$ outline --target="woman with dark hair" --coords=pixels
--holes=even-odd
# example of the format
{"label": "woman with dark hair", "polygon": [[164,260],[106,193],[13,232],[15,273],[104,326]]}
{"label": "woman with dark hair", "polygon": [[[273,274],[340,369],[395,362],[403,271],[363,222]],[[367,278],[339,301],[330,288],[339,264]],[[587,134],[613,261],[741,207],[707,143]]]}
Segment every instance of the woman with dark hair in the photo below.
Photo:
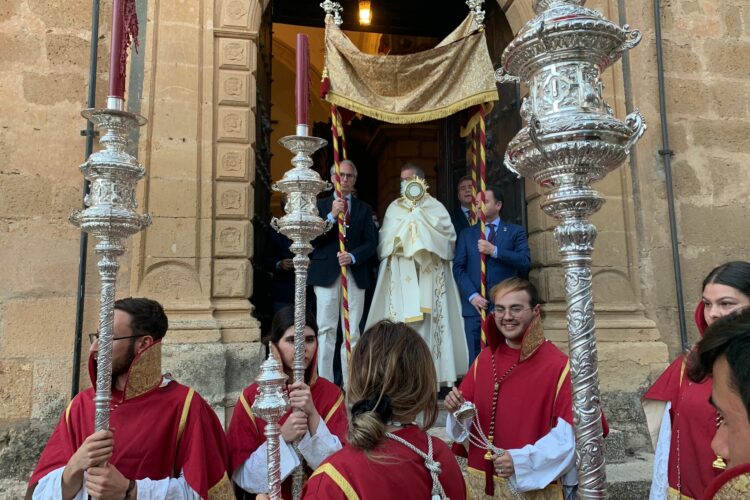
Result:
{"label": "woman with dark hair", "polygon": [[[305,383],[293,383],[288,386],[290,409],[280,420],[281,430],[280,448],[281,456],[282,498],[291,498],[291,472],[301,463],[291,444],[297,442],[297,448],[304,459],[308,475],[326,458],[342,448],[348,425],[343,395],[338,387],[325,379],[318,377],[316,368],[318,327],[311,311],[307,309],[304,337],[305,347],[304,359],[306,368]],[[253,414],[251,408],[258,392],[257,384],[253,383],[243,391],[236,406],[227,433],[230,455],[230,470],[233,474],[233,480],[242,489],[251,493],[267,492],[267,448],[264,434],[265,422]],[[264,340],[268,348],[282,365],[289,381],[293,381],[292,370],[294,355],[294,308],[290,306],[282,309],[274,316],[269,334]]]}
{"label": "woman with dark hair", "polygon": [[[655,450],[655,456],[650,500],[659,500],[679,496],[683,498],[702,499],[706,488],[725,466],[722,458],[713,453],[710,444],[718,424],[716,411],[709,402],[712,384],[710,376],[698,384],[686,377],[687,359],[684,353],[672,363],[645,394],[643,404]],[[719,266],[712,270],[703,282],[702,299],[695,310],[695,321],[701,336],[707,327],[720,318],[750,306],[750,263],[742,261],[732,261]]]}
{"label": "woman with dark hair", "polygon": [[[364,333],[354,349],[350,366],[348,397],[353,402],[347,446],[324,462],[308,480],[302,498],[328,500],[358,498],[363,500],[416,499],[441,499],[462,500],[466,498],[466,489],[461,471],[449,447],[439,439],[432,437],[425,431],[432,426],[437,416],[436,373],[431,353],[423,339],[411,328],[402,323],[379,321]],[[419,415],[422,424],[415,423]]]}

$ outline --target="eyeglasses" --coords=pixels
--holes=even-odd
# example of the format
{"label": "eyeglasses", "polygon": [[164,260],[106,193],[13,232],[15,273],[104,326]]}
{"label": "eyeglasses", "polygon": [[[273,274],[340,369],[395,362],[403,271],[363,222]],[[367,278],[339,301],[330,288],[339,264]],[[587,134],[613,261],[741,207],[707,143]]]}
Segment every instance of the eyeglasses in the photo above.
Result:
{"label": "eyeglasses", "polygon": [[502,307],[495,306],[494,310],[496,315],[500,317],[504,317],[507,311],[511,317],[517,317],[526,310],[531,309],[531,307],[525,307],[519,305],[513,306],[507,309]]}
{"label": "eyeglasses", "polygon": [[344,173],[340,173],[339,176],[343,179],[354,179],[356,178],[356,174]]}
{"label": "eyeglasses", "polygon": [[[99,332],[95,332],[97,333],[89,333],[88,336],[91,344],[92,344],[99,339]],[[133,335],[131,336],[119,337],[115,337],[112,339],[113,341],[118,340],[134,338],[143,337],[146,335]]]}

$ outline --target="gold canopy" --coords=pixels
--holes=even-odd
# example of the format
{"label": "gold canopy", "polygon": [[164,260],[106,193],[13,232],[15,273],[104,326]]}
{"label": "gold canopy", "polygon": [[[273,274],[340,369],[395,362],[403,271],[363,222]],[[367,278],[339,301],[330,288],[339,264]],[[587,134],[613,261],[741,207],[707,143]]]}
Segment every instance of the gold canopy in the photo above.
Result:
{"label": "gold canopy", "polygon": [[498,100],[493,68],[487,48],[484,31],[477,28],[471,13],[452,33],[433,49],[406,55],[374,55],[362,53],[335,24],[329,15],[326,19],[326,64],[329,86],[325,99],[330,103],[382,121],[399,124],[419,123],[443,118],[475,105]]}

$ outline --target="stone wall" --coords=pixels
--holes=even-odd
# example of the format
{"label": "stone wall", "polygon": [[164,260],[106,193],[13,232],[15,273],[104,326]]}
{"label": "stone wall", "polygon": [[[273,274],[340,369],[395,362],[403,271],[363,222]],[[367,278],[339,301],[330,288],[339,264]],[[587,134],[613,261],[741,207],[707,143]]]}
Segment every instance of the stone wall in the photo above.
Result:
{"label": "stone wall", "polygon": [[[80,114],[87,100],[91,13],[90,2],[82,0],[12,0],[0,2],[0,100],[3,104],[0,122],[0,261],[3,269],[0,287],[0,479],[0,497],[16,498],[39,453],[39,444],[44,442],[69,397],[75,321],[75,299],[78,267],[79,231],[66,220],[71,210],[81,206],[82,176],[78,167],[83,160],[85,138],[78,132],[87,126]],[[97,103],[105,100],[108,47],[109,2],[102,2],[97,87]],[[84,332],[97,331],[96,307],[98,295],[98,281],[95,260],[91,258],[88,265],[87,304]],[[129,258],[124,257],[118,285],[121,293],[127,290],[129,279]],[[83,341],[82,388],[88,385],[85,367],[89,342]]]}
{"label": "stone wall", "polygon": [[[750,5],[742,0],[662,1],[662,21],[668,121],[677,219],[685,298],[686,316],[691,342],[698,337],[691,315],[700,297],[702,280],[713,267],[728,260],[749,258],[750,238],[750,102],[747,97],[750,93]],[[640,47],[632,53],[632,75],[634,99],[649,121],[649,131],[637,148],[634,191],[639,230],[640,269],[645,301],[674,357],[680,350],[665,188],[665,179],[658,105],[655,34],[651,1],[636,5],[628,2],[628,23],[643,30],[644,37]]]}

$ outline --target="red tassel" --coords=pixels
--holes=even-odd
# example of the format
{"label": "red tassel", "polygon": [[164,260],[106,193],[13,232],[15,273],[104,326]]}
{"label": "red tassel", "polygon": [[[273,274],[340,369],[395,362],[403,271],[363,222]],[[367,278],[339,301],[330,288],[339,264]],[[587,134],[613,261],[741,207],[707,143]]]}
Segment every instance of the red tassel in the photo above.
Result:
{"label": "red tassel", "polygon": [[321,99],[325,99],[329,90],[330,90],[330,78],[326,77],[321,81],[320,90],[320,95]]}
{"label": "red tassel", "polygon": [[485,494],[491,497],[494,497],[494,462],[491,460],[485,460]]}

